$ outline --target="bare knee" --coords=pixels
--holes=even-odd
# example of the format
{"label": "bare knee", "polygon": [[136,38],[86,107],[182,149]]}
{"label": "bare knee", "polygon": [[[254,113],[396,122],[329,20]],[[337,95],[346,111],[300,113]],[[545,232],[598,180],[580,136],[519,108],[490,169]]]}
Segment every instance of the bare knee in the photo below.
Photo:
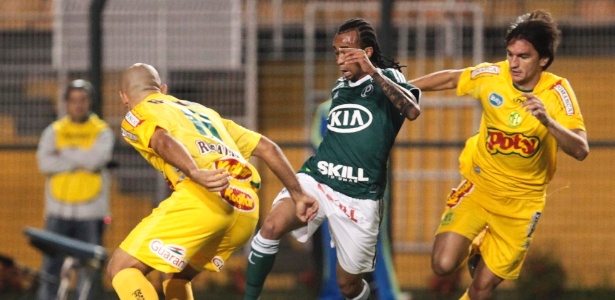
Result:
{"label": "bare knee", "polygon": [[468,255],[468,250],[471,243],[471,240],[459,234],[451,232],[445,232],[437,235],[434,244],[432,252],[431,263],[432,269],[435,274],[439,276],[447,276],[453,274],[460,266]]}
{"label": "bare knee", "polygon": [[283,236],[294,228],[300,226],[298,219],[295,214],[294,202],[289,198],[280,200],[280,202],[275,204],[275,206],[265,219],[260,229],[260,235],[266,239],[277,240],[281,239]]}
{"label": "bare knee", "polygon": [[153,269],[146,265],[129,254],[123,250],[118,248],[114,253],[109,262],[106,268],[107,275],[111,278],[114,278],[117,273],[125,269],[130,268],[134,268],[140,270],[144,275],[149,273]]}
{"label": "bare knee", "polygon": [[277,240],[281,239],[284,234],[285,234],[287,230],[273,218],[266,218],[262,225],[260,229],[260,232],[261,236],[267,239],[273,240]]}
{"label": "bare knee", "polygon": [[451,259],[450,257],[442,256],[432,256],[431,266],[434,273],[439,276],[447,276],[453,274],[457,269],[460,263],[455,259]]}

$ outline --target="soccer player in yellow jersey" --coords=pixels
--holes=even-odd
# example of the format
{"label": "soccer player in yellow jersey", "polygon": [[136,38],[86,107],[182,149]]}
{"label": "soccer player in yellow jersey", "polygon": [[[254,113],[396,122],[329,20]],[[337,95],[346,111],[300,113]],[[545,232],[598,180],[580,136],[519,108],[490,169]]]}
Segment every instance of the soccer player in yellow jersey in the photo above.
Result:
{"label": "soccer player in yellow jersey", "polygon": [[151,65],[135,64],[122,73],[120,97],[129,110],[121,126],[122,135],[151,165],[163,173],[174,192],[136,226],[114,253],[107,268],[114,288],[121,299],[158,299],[157,293],[145,275],[154,269],[170,275],[163,283],[165,299],[193,299],[190,282],[201,270],[219,271],[233,251],[247,242],[255,229],[259,214],[259,201],[256,193],[260,185],[260,178],[257,170],[247,161],[252,156],[260,157],[281,181],[291,194],[297,208],[297,216],[305,221],[313,218],[319,203],[302,189],[289,162],[276,144],[267,138],[220,116],[217,112],[202,105],[165,95],[167,88],[161,81],[157,71]]}
{"label": "soccer player in yellow jersey", "polygon": [[477,249],[481,255],[477,257],[472,283],[461,299],[488,299],[503,280],[517,278],[545,203],[547,185],[555,172],[557,147],[581,162],[588,154],[589,150],[585,126],[575,94],[567,80],[546,71],[552,62],[559,40],[559,31],[549,12],[539,10],[521,16],[511,25],[506,36],[506,60],[498,63],[485,63],[464,69],[440,71],[409,81],[424,91],[455,89],[458,96],[467,95],[479,100],[483,110],[478,134],[469,139],[460,157],[460,171],[464,178],[460,185],[450,193],[434,242],[432,256],[432,269],[438,275],[443,276],[453,273],[467,259],[472,242],[479,234],[484,235]]}

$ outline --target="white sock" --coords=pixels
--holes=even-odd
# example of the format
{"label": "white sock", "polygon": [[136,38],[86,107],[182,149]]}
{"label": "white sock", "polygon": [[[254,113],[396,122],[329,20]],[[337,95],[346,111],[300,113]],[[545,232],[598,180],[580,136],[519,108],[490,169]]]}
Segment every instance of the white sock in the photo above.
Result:
{"label": "white sock", "polygon": [[361,293],[356,297],[351,299],[347,298],[345,299],[352,300],[368,300],[370,295],[370,290],[369,285],[364,279],[362,280],[363,284],[363,289]]}
{"label": "white sock", "polygon": [[265,238],[260,235],[260,230],[255,236],[252,241],[251,245],[252,249],[257,251],[262,254],[275,254],[278,252],[278,248],[280,241],[281,240],[270,240]]}

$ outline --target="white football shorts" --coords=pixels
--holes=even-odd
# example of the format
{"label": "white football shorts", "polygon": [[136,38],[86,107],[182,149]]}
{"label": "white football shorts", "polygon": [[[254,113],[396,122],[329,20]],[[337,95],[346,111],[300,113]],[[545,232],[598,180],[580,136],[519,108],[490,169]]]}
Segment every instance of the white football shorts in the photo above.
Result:
{"label": "white football shorts", "polygon": [[[323,222],[326,217],[329,222],[329,228],[332,240],[332,245],[336,250],[338,261],[344,270],[352,274],[358,274],[373,271],[375,267],[376,247],[382,211],[383,209],[382,200],[360,199],[350,197],[335,191],[325,184],[319,183],[308,174],[298,173],[297,177],[304,190],[319,200],[319,210],[316,218],[303,227],[293,231],[292,235],[300,242],[305,243],[309,238]],[[273,201],[273,205],[282,198],[290,198],[289,192],[284,188]]]}

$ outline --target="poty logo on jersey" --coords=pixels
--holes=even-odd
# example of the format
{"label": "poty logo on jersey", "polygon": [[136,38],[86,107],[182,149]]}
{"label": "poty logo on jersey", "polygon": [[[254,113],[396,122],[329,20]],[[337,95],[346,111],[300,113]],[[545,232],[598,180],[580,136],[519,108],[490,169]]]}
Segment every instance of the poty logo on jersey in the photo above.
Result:
{"label": "poty logo on jersey", "polygon": [[323,175],[343,181],[358,182],[365,182],[369,181],[369,177],[364,177],[364,170],[361,168],[354,169],[354,168],[350,166],[338,165],[324,161],[318,161],[317,165],[319,172]]}
{"label": "poty logo on jersey", "polygon": [[143,121],[141,120],[132,113],[132,111],[130,111],[125,115],[125,119],[127,122],[128,123],[134,127],[136,127],[140,125]]}
{"label": "poty logo on jersey", "polygon": [[500,67],[495,65],[491,65],[493,66],[489,66],[478,68],[476,69],[471,72],[471,78],[473,79],[477,76],[481,74],[487,73],[490,74],[499,74],[500,72]]}
{"label": "poty logo on jersey", "polygon": [[221,198],[223,199],[232,206],[240,210],[245,211],[252,211],[255,207],[255,201],[251,194],[234,186],[230,186],[224,190],[219,192]]}
{"label": "poty logo on jersey", "polygon": [[365,98],[371,94],[372,94],[374,87],[373,89],[373,84],[372,86],[371,84],[367,86],[362,90],[361,97]]}
{"label": "poty logo on jersey", "polygon": [[179,270],[183,270],[187,264],[187,260],[184,259],[186,251],[184,247],[179,246],[170,244],[166,245],[159,239],[154,239],[150,241],[149,247],[150,251],[154,253],[159,257],[166,261]]}
{"label": "poty logo on jersey", "polygon": [[229,158],[225,159],[222,159],[215,162],[214,163],[215,168],[220,169],[226,169],[230,173],[232,177],[240,181],[246,181],[251,178],[252,174],[251,169],[242,163],[235,159]]}
{"label": "poty logo on jersey", "polygon": [[356,104],[343,104],[333,108],[329,113],[328,118],[329,124],[328,122],[327,128],[332,131],[340,133],[351,133],[358,132],[368,127],[373,122],[373,117],[370,111],[364,107]]}
{"label": "poty logo on jersey", "polygon": [[488,98],[488,100],[491,105],[495,107],[498,107],[502,106],[503,102],[504,102],[502,96],[501,96],[496,93],[491,93]]}
{"label": "poty logo on jersey", "polygon": [[525,158],[531,157],[536,153],[540,146],[540,140],[536,137],[527,137],[520,133],[509,134],[493,128],[488,129],[487,144],[486,144],[488,151],[492,154],[496,154],[500,153],[505,155],[512,154],[516,154]]}
{"label": "poty logo on jersey", "polygon": [[551,88],[559,94],[567,115],[574,115],[574,107],[572,103],[572,101],[569,94],[563,85],[559,82]]}
{"label": "poty logo on jersey", "polygon": [[217,271],[221,271],[224,266],[225,263],[223,259],[222,258],[218,256],[214,256],[214,257],[211,261],[211,262],[213,265],[217,270]]}

